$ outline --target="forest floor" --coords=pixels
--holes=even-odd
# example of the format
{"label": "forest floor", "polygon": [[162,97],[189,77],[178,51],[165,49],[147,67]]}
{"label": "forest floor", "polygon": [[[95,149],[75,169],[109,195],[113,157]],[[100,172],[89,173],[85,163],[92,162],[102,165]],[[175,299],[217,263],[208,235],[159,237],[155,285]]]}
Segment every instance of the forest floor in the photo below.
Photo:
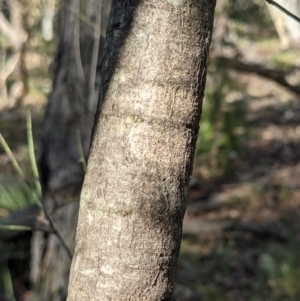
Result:
{"label": "forest floor", "polygon": [[[225,300],[240,301],[281,301],[285,300],[294,301],[300,300],[300,132],[300,98],[273,82],[255,75],[228,70],[230,77],[244,89],[227,93],[226,102],[238,98],[246,104],[246,116],[239,150],[230,152],[230,173],[224,174],[217,165],[213,153],[196,156],[193,175],[188,195],[187,211],[184,219],[183,236],[178,268],[175,295],[177,301],[221,301]],[[23,109],[14,110],[0,109],[0,130],[20,164],[28,173],[28,177],[32,178],[27,146],[26,129],[26,115]],[[253,61],[258,59],[264,63],[277,56],[295,64],[295,52],[281,51],[279,41],[272,39],[269,43],[245,44],[241,41],[241,47]],[[43,119],[43,112],[46,101],[45,97],[31,95],[25,102],[32,109],[34,140],[38,151]],[[13,168],[6,153],[0,148],[0,194],[3,187],[19,185]],[[0,205],[0,217],[7,215],[7,208],[12,210],[22,206],[21,202]],[[23,280],[27,277],[21,267],[18,272],[12,271],[12,276]],[[15,248],[10,244],[8,252]],[[4,258],[2,252],[0,259]]]}
{"label": "forest floor", "polygon": [[[300,95],[296,96],[275,83],[252,74],[240,73],[231,71],[233,78],[245,88],[240,96],[246,103],[247,110],[245,127],[247,134],[242,143],[240,152],[232,157],[231,161],[232,172],[226,177],[218,175],[207,158],[196,158],[191,186],[188,193],[188,203],[183,228],[183,235],[178,272],[177,300],[191,300],[216,301],[235,300],[259,301],[288,300],[295,301],[300,300],[300,288],[299,284],[300,274]],[[276,44],[271,47],[256,47],[256,55],[266,63]]]}

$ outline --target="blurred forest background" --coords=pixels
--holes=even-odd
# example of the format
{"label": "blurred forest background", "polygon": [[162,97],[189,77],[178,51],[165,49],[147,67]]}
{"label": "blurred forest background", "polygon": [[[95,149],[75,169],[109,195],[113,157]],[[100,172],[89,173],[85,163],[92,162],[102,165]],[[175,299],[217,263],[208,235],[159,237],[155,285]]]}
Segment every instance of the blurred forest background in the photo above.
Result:
{"label": "blurred forest background", "polygon": [[[234,300],[267,301],[300,300],[300,39],[300,24],[261,0],[219,0],[216,9],[215,22],[209,62],[208,75],[193,176],[190,183],[177,276],[175,294],[175,301],[217,301]],[[110,5],[110,0],[0,0],[0,300],[6,301],[53,300],[62,301],[66,299],[68,277],[76,229],[79,195],[86,164],[89,142],[101,73],[101,60]],[[279,4],[300,18],[300,0],[277,0]]]}

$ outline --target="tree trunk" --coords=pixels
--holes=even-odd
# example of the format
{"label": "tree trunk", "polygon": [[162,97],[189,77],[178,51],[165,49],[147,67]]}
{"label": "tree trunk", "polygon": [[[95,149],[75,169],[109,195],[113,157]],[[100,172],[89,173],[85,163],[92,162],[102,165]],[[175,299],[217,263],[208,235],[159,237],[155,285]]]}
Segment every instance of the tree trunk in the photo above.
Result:
{"label": "tree trunk", "polygon": [[[84,175],[84,166],[83,157],[87,158],[92,128],[98,95],[103,47],[110,6],[110,0],[91,0],[87,1],[73,0],[63,0],[61,4],[59,15],[59,38],[56,56],[54,62],[54,74],[53,87],[46,109],[41,153],[40,166],[44,197],[44,206],[69,249],[73,252],[78,211],[78,198]],[[32,265],[31,278],[34,285],[36,301],[61,301],[66,300],[67,292],[67,286],[71,260],[61,243],[55,235],[36,232],[32,241]]]}
{"label": "tree trunk", "polygon": [[206,74],[206,64],[212,29],[215,0],[209,0],[114,0],[109,25],[105,53],[103,75],[101,80],[99,104],[90,152],[88,167],[81,195],[79,221],[77,231],[74,259],[72,263],[68,295],[68,301],[172,300],[173,283],[179,250],[187,187],[191,174],[193,157],[197,138]]}

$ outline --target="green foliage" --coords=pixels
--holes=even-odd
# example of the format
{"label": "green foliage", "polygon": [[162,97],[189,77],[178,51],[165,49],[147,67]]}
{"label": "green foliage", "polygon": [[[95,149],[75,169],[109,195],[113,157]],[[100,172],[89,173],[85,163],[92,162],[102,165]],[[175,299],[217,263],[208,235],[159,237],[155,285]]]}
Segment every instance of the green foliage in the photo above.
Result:
{"label": "green foliage", "polygon": [[273,27],[272,22],[266,7],[264,1],[256,0],[251,1],[245,0],[236,1],[234,0],[228,0],[228,10],[230,19],[234,21],[237,26],[240,23],[247,24],[247,29],[243,28],[239,28],[241,29],[240,33],[253,33],[253,30],[261,29],[265,30],[267,27],[269,34],[271,29],[273,29],[273,33],[275,34]]}
{"label": "green foliage", "polygon": [[21,168],[9,146],[3,136],[0,133],[0,143],[11,162],[15,170],[18,175],[18,178],[14,178],[13,180],[6,175],[0,182],[0,207],[3,211],[1,212],[12,211],[24,207],[31,204],[36,203],[40,204],[41,194],[41,188],[35,156],[34,150],[34,146],[32,130],[32,125],[31,114],[29,110],[27,113],[27,127],[28,149],[29,157],[31,166],[31,170],[34,178],[32,181],[33,185],[31,183],[26,177],[26,173]]}
{"label": "green foliage", "polygon": [[[241,246],[241,241],[233,239],[223,243],[220,247],[215,247],[207,254],[199,254],[201,250],[195,241],[190,244],[187,239],[183,239],[179,263],[179,268],[182,269],[180,262],[189,260],[196,276],[190,280],[189,287],[193,287],[202,297],[204,301],[215,300],[239,300],[260,301],[264,300],[277,301],[296,301],[300,300],[300,288],[299,284],[300,274],[299,242],[295,237],[291,235],[287,243],[281,243],[270,240],[265,243],[260,242],[251,248],[245,249]],[[191,271],[187,270],[186,275],[191,275]],[[197,246],[197,250],[193,252],[190,251]],[[234,233],[238,239],[238,233]],[[236,278],[238,274],[241,279]],[[256,251],[261,250],[260,254]]]}
{"label": "green foliage", "polygon": [[295,63],[299,57],[299,50],[297,49],[289,49],[287,50],[283,50],[277,51],[272,55],[271,60],[272,64],[276,67],[287,70],[288,71],[292,68],[294,67]]}
{"label": "green foliage", "polygon": [[10,212],[21,208],[31,204],[35,204],[35,187],[25,182],[7,177],[4,180],[0,179],[0,209]]}
{"label": "green foliage", "polygon": [[0,279],[2,283],[6,297],[6,300],[11,301],[16,301],[14,294],[12,281],[9,269],[7,263],[8,262],[0,262]]}
{"label": "green foliage", "polygon": [[270,246],[268,250],[259,257],[259,269],[261,274],[259,278],[265,278],[268,286],[269,286],[272,296],[276,300],[291,300],[293,301],[300,300],[300,286],[299,288],[300,269],[299,246],[294,241],[290,241],[288,245],[284,245],[276,244]]}
{"label": "green foliage", "polygon": [[241,100],[228,101],[228,97],[233,90],[239,90],[240,88],[232,78],[223,70],[218,71],[218,75],[213,75],[211,82],[208,86],[204,103],[202,116],[200,124],[199,139],[196,155],[200,157],[204,155],[210,157],[211,157],[214,167],[221,168],[225,175],[232,173],[231,164],[232,160],[236,159],[240,150],[241,141],[245,135],[246,117],[246,109],[245,102]]}
{"label": "green foliage", "polygon": [[[5,218],[9,215],[9,212],[25,207],[31,204],[37,204],[41,206],[40,200],[41,198],[41,189],[34,149],[31,114],[29,110],[27,112],[27,128],[28,150],[29,158],[31,166],[31,173],[34,179],[29,181],[26,176],[27,174],[20,166],[4,137],[0,134],[0,144],[4,150],[7,156],[10,160],[18,176],[14,178],[7,175],[0,179],[0,230],[16,230],[27,231],[32,229],[26,226],[1,223],[2,218],[5,222]],[[8,301],[15,301],[11,276],[8,266],[8,259],[11,255],[11,250],[5,245],[0,244],[0,252],[2,256],[0,258],[0,290],[4,291]]]}
{"label": "green foliage", "polygon": [[201,293],[202,295],[203,301],[212,301],[210,300],[219,301],[225,301],[227,300],[226,295],[218,286],[212,283],[210,284],[208,284],[200,288]]}

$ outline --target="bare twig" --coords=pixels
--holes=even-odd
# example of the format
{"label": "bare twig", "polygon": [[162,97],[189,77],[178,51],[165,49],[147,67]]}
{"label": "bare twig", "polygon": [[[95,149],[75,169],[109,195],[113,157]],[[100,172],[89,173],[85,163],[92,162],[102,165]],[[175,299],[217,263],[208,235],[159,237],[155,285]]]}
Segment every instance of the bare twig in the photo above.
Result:
{"label": "bare twig", "polygon": [[45,210],[44,212],[46,217],[50,224],[50,226],[53,232],[59,240],[63,247],[67,253],[71,261],[73,256],[69,248],[66,244],[63,238],[60,233],[55,227],[53,222],[50,216],[50,214],[49,216]]}
{"label": "bare twig", "polygon": [[264,0],[271,5],[272,5],[276,7],[287,15],[295,20],[300,23],[300,18],[286,9],[276,2],[272,0]]}
{"label": "bare twig", "polygon": [[20,56],[20,52],[15,52],[9,59],[6,64],[2,70],[0,70],[0,80],[1,82],[5,82],[8,77],[14,70],[18,63]]}
{"label": "bare twig", "polygon": [[4,138],[0,132],[0,143],[2,146],[7,155],[11,161],[13,166],[19,175],[21,179],[24,179],[24,173],[20,167],[20,166],[15,158],[15,157],[12,152],[9,146]]}
{"label": "bare twig", "polygon": [[24,30],[23,25],[22,11],[24,7],[22,7],[22,5],[20,1],[13,1],[11,0],[6,3],[8,3],[10,18],[10,22],[12,26],[16,33],[18,33],[18,38],[20,39],[21,43],[22,44],[26,39],[27,38],[27,34]]}
{"label": "bare twig", "polygon": [[8,99],[7,94],[6,78],[12,73],[18,63],[20,67],[21,78],[23,85],[22,90],[18,90],[22,93],[16,97],[17,102],[14,103],[18,105],[25,95],[27,87],[26,76],[26,71],[24,57],[24,49],[25,42],[28,36],[27,32],[24,30],[22,22],[23,18],[22,13],[22,7],[20,1],[8,1],[9,13],[9,21],[2,11],[0,11],[0,32],[5,36],[8,43],[7,47],[11,46],[14,52],[11,57],[0,72],[0,86],[3,91],[1,93],[6,101],[6,103]]}
{"label": "bare twig", "polygon": [[[1,237],[6,239],[19,234],[20,231],[31,231],[36,230],[54,234],[58,239],[70,258],[72,260],[72,254],[60,233],[56,228],[49,214],[43,209],[44,216],[41,215],[40,209],[40,205],[30,205],[30,206],[23,208],[11,213],[8,218],[2,221],[0,225],[0,229]],[[11,230],[15,233],[9,234]],[[48,224],[44,222],[48,220]],[[41,220],[43,222],[41,225]]]}
{"label": "bare twig", "polygon": [[[27,128],[28,144],[30,160],[33,173],[33,174],[35,178],[36,189],[39,196],[43,195],[42,194],[41,185],[39,179],[39,175],[34,151],[34,147],[32,129],[32,124],[31,113],[29,109],[27,111]],[[53,232],[59,240],[66,251],[71,260],[72,256],[71,252],[65,242],[60,233],[55,227],[53,222],[50,216],[45,210],[44,206],[43,205],[39,200],[37,197],[37,203],[42,207],[43,211],[44,214],[48,221],[49,221],[50,227]]]}
{"label": "bare twig", "polygon": [[292,72],[290,71],[285,71],[276,69],[266,68],[265,66],[258,64],[248,62],[246,63],[236,58],[232,58],[226,57],[222,56],[224,57],[215,57],[216,61],[217,60],[222,64],[226,65],[242,72],[255,73],[260,76],[271,80],[274,81],[289,90],[294,93],[298,96],[300,95],[300,89],[299,85],[297,86],[292,85],[287,81],[285,77]]}
{"label": "bare twig", "polygon": [[18,35],[15,30],[8,21],[2,12],[0,10],[0,30],[6,37],[10,43],[15,49],[19,49],[20,48],[22,43]]}
{"label": "bare twig", "polygon": [[11,23],[9,22],[1,10],[0,13],[0,31],[5,35],[7,39],[14,48],[16,50],[20,50],[21,46],[25,42],[27,38],[27,34],[23,29],[21,21],[21,10],[18,2],[16,1],[9,1],[9,5],[11,17]]}

